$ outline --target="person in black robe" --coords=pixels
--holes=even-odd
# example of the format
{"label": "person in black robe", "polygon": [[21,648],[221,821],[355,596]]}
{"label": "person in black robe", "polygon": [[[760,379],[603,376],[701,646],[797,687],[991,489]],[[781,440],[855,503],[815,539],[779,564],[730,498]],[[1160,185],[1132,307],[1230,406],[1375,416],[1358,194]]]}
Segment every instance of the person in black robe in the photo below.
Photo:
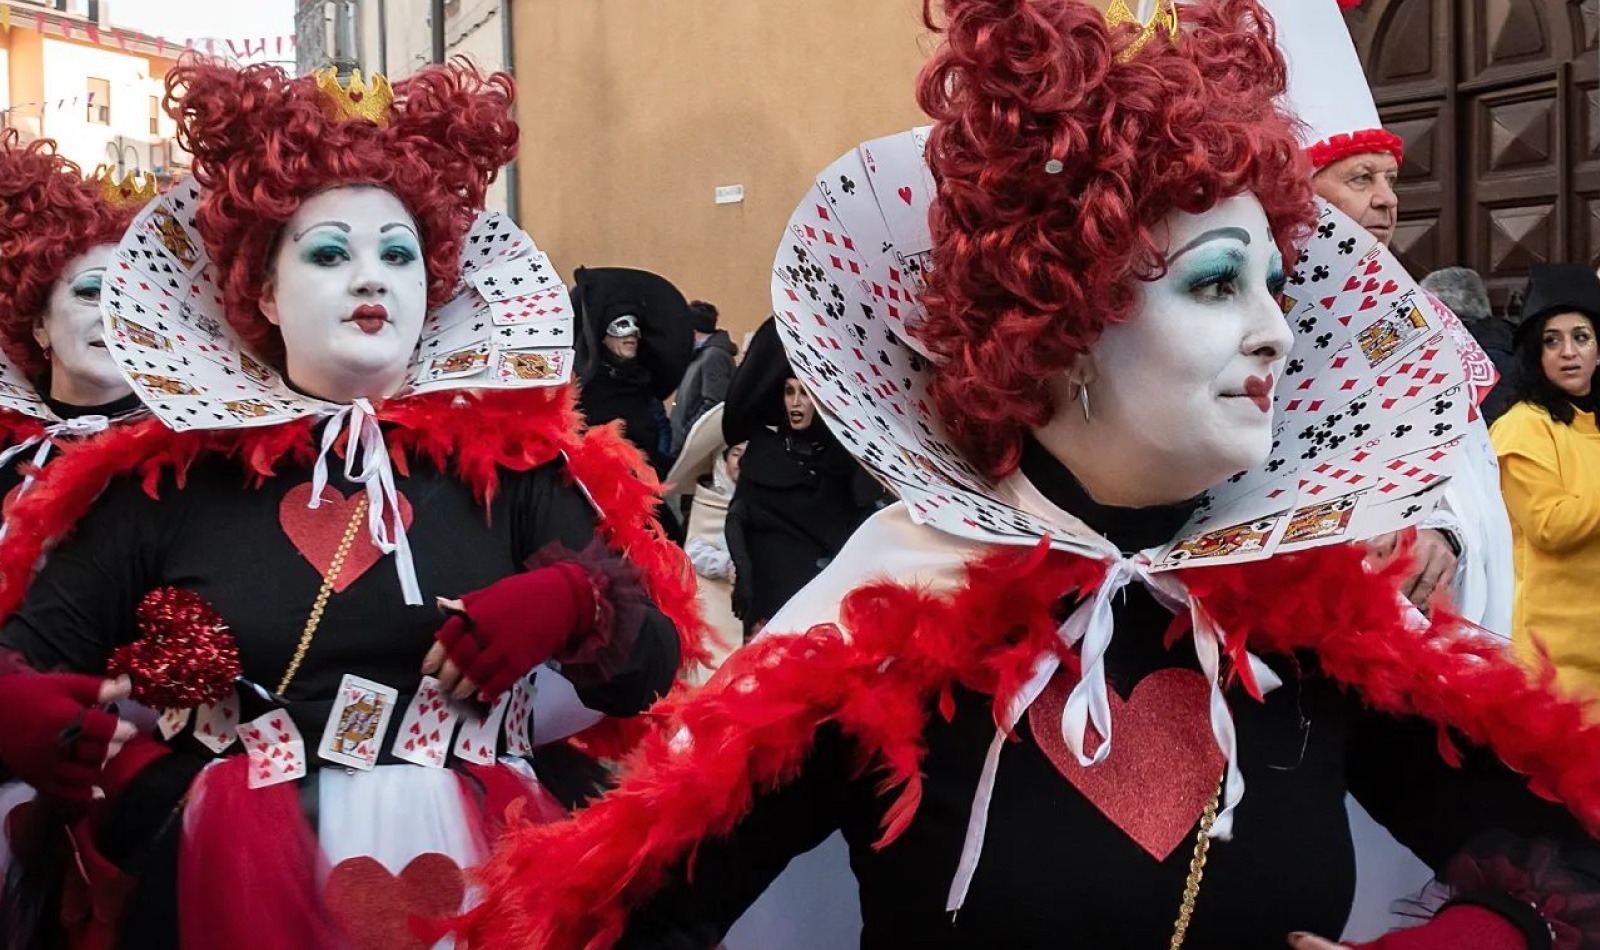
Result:
{"label": "person in black robe", "polygon": [[686,299],[667,279],[648,272],[624,268],[578,268],[571,293],[578,320],[577,375],[580,385],[580,408],[591,426],[622,420],[625,436],[645,453],[658,477],[664,477],[671,464],[672,431],[662,401],[676,389],[693,356],[692,316]]}
{"label": "person in black robe", "polygon": [[886,498],[883,490],[852,458],[824,424],[803,384],[793,376],[773,320],[759,328],[732,383],[723,418],[724,440],[732,446],[748,440],[724,532],[735,567],[734,608],[749,637],[831,562],[861,522]]}

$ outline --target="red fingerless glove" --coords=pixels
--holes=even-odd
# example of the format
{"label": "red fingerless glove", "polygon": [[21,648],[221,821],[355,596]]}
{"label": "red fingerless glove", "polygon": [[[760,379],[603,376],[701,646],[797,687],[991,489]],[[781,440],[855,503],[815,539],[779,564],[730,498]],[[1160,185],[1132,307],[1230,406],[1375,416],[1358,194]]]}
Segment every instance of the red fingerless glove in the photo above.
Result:
{"label": "red fingerless glove", "polygon": [[1484,907],[1464,904],[1448,906],[1424,925],[1390,933],[1373,942],[1353,946],[1350,950],[1530,950],[1521,930],[1504,916]]}
{"label": "red fingerless glove", "polygon": [[461,598],[467,617],[451,616],[435,637],[445,648],[447,657],[478,687],[481,699],[492,703],[524,675],[592,632],[596,615],[595,591],[587,572],[573,563],[559,563],[516,574]]}
{"label": "red fingerless glove", "polygon": [[60,673],[22,673],[0,677],[0,705],[6,725],[0,729],[0,759],[20,779],[34,786],[42,794],[72,802],[88,802],[92,797],[92,788],[100,782],[101,769],[118,722],[117,716],[96,708],[103,680],[96,676]]}

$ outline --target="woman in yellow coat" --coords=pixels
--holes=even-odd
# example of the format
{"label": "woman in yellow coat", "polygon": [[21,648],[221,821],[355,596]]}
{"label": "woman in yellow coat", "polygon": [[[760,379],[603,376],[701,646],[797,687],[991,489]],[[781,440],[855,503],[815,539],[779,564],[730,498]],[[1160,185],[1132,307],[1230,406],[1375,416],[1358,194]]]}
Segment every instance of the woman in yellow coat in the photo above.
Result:
{"label": "woman in yellow coat", "polygon": [[1492,438],[1500,461],[1502,490],[1513,527],[1517,586],[1513,622],[1514,646],[1523,657],[1533,657],[1538,642],[1555,662],[1563,687],[1600,697],[1600,600],[1600,431],[1596,424],[1593,378],[1597,361],[1596,325],[1600,323],[1600,279],[1586,264],[1535,265],[1527,290],[1524,321],[1518,329],[1516,403],[1493,427]]}

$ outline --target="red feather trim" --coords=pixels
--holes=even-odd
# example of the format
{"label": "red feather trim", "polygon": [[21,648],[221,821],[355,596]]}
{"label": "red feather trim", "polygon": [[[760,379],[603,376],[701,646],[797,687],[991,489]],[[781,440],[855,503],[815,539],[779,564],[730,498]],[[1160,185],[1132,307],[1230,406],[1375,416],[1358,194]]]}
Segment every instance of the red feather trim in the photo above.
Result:
{"label": "red feather trim", "polygon": [[[706,659],[708,631],[696,604],[690,564],[680,549],[668,542],[655,514],[660,487],[640,454],[609,427],[582,432],[569,387],[558,390],[504,390],[438,393],[393,401],[380,407],[379,418],[394,425],[386,437],[396,469],[404,473],[416,459],[457,475],[486,506],[499,488],[498,469],[528,470],[565,454],[571,474],[582,483],[601,511],[599,531],[605,542],[641,569],[652,600],[678,626],[685,663]],[[238,461],[251,484],[258,484],[283,466],[311,466],[318,450],[311,419],[246,430],[172,432],[156,419],[114,428],[93,439],[65,446],[42,478],[8,515],[9,535],[0,549],[0,617],[9,616],[20,603],[40,556],[71,529],[113,478],[135,476],[153,498],[167,475],[181,487],[192,464],[203,455],[220,455]]]}
{"label": "red feather trim", "polygon": [[1346,134],[1339,134],[1307,147],[1305,151],[1314,168],[1319,170],[1335,162],[1357,155],[1383,153],[1391,154],[1397,161],[1403,163],[1404,159],[1403,141],[1395,134],[1381,128],[1356,131]]}
{"label": "red feather trim", "polygon": [[0,409],[0,450],[44,433],[46,426],[45,421],[8,409]]}
{"label": "red feather trim", "polygon": [[[966,565],[966,584],[943,595],[891,583],[869,584],[851,593],[840,606],[848,641],[830,626],[791,637],[767,637],[736,653],[699,694],[670,696],[653,712],[664,724],[634,752],[621,785],[567,823],[512,828],[482,871],[488,898],[458,924],[470,947],[538,946],[553,950],[606,948],[622,934],[629,908],[645,900],[703,840],[731,832],[758,792],[780,786],[801,768],[819,725],[835,722],[861,751],[860,770],[873,770],[883,793],[897,796],[888,809],[881,846],[893,841],[913,819],[919,801],[923,728],[942,691],[958,681],[1000,698],[1017,690],[1041,650],[1056,649],[1055,602],[1093,590],[1105,565],[1067,554],[996,550]],[[1190,570],[1182,578],[1232,639],[1258,652],[1316,651],[1327,674],[1389,713],[1422,716],[1494,749],[1509,765],[1531,776],[1534,789],[1554,792],[1592,828],[1600,828],[1600,726],[1586,725],[1583,705],[1555,694],[1548,676],[1536,682],[1498,644],[1452,628],[1444,617],[1429,631],[1410,630],[1399,604],[1397,568],[1371,574],[1357,549],[1334,548],[1247,565]]]}

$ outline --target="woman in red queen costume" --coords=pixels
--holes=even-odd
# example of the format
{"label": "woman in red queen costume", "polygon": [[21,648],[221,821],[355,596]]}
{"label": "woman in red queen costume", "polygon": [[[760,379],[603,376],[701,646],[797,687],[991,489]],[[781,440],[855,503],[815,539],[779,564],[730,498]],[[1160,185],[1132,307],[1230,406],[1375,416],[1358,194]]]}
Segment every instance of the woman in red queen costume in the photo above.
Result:
{"label": "woman in red queen costume", "polygon": [[139,413],[144,408],[112,360],[101,331],[99,299],[110,254],[136,211],[156,194],[154,180],[135,175],[120,180],[105,167],[89,178],[56,151],[55,142],[44,138],[23,145],[15,129],[0,133],[0,270],[0,474],[0,495],[9,500],[33,469],[50,459],[55,443],[104,430],[111,421]]}
{"label": "woman in red queen costume", "polygon": [[[1407,278],[1366,280],[1397,266],[1355,223],[1313,202],[1291,123],[1275,104],[1286,82],[1270,21],[1253,0],[1158,5],[1150,21],[1076,0],[944,0],[943,38],[918,86],[933,129],[868,142],[822,172],[794,215],[775,266],[774,303],[791,359],[835,433],[901,495],[698,694],[669,700],[615,789],[569,822],[511,830],[483,872],[489,896],[459,924],[473,948],[711,948],[795,857],[842,833],[859,890],[862,948],[1327,948],[1345,931],[1356,881],[1346,791],[1439,871],[1449,896],[1371,947],[1468,950],[1597,947],[1593,828],[1600,823],[1600,727],[1514,664],[1499,642],[1448,626],[1411,627],[1394,572],[1368,573],[1356,540],[1420,520],[1438,499],[1447,469],[1401,476],[1380,463],[1436,452],[1468,418],[1454,390],[1391,399],[1391,369],[1442,329]],[[838,903],[789,916],[791,932],[849,914]],[[852,947],[853,936],[785,945]]]}
{"label": "woman in red queen costume", "polygon": [[[61,445],[87,438],[144,415],[143,406],[116,365],[104,340],[99,301],[108,263],[118,240],[138,209],[157,194],[154,180],[133,173],[122,179],[104,167],[88,178],[46,138],[23,144],[16,130],[0,132],[0,345],[0,537],[4,537],[3,510],[30,487]],[[0,782],[0,875],[10,866],[10,849],[4,821],[14,805],[32,798],[32,790],[21,782]],[[0,761],[0,777],[8,774]]]}
{"label": "woman in red queen costume", "polygon": [[[611,431],[584,433],[572,406],[570,305],[549,261],[507,218],[481,210],[486,186],[517,148],[510,78],[456,66],[427,68],[400,85],[190,62],[169,76],[169,100],[195,175],[135,218],[111,261],[104,304],[112,353],[155,418],[64,454],[12,512],[10,537],[0,551],[0,642],[12,672],[0,677],[0,758],[44,795],[77,808],[63,882],[36,875],[6,893],[10,919],[27,899],[58,904],[34,919],[75,946],[311,948],[429,947],[412,924],[456,914],[472,899],[467,875],[508,813],[546,820],[593,789],[593,765],[554,746],[533,758],[549,703],[630,717],[666,691],[698,628],[683,557],[661,539],[640,458]],[[156,735],[140,734],[100,704],[128,693],[163,712]],[[14,946],[47,946],[50,935],[11,933]],[[54,545],[32,585],[26,582],[46,545]]]}

